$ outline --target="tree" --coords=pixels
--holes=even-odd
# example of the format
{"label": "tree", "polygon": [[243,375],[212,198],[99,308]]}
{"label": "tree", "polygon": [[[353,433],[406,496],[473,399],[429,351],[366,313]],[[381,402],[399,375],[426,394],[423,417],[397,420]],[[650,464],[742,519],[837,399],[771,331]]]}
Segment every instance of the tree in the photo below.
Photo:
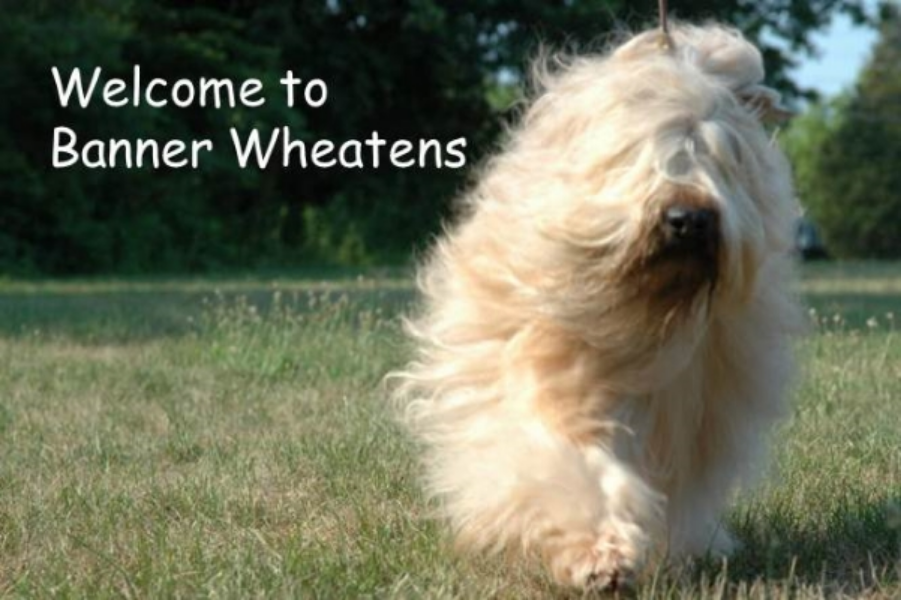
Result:
{"label": "tree", "polygon": [[794,162],[800,198],[821,230],[831,252],[840,257],[901,258],[901,118],[901,13],[896,6],[886,5],[881,10],[880,35],[872,55],[851,92],[829,103],[816,106],[803,118],[793,124],[788,136],[787,149]]}
{"label": "tree", "polygon": [[[85,138],[212,138],[217,148],[229,148],[228,126],[291,127],[296,138],[341,141],[379,132],[383,138],[448,140],[466,136],[468,164],[478,164],[502,132],[503,99],[512,95],[502,82],[519,82],[539,41],[558,48],[594,49],[623,24],[636,29],[656,21],[656,3],[648,2],[639,10],[622,0],[359,0],[195,1],[188,6],[175,0],[77,1],[7,0],[0,26],[0,257],[0,271],[55,273],[211,269],[219,266],[292,265],[310,261],[355,262],[401,259],[439,227],[452,199],[466,183],[466,171],[446,169],[364,169],[343,171],[273,167],[265,170],[239,169],[226,150],[212,155],[198,171],[53,170],[49,164],[49,143],[54,125],[69,125]],[[145,76],[262,78],[267,89],[279,89],[277,79],[288,69],[329,81],[330,102],[316,110],[289,109],[274,100],[261,109],[203,110],[112,109],[101,105],[78,111],[60,109],[54,93],[49,67],[102,67],[108,76],[127,76],[133,64],[141,64]],[[768,30],[763,48],[771,80],[789,94],[798,93],[784,75],[789,58],[767,41],[775,39],[791,51],[810,51],[809,36],[837,9],[861,18],[863,0],[813,0],[809,2],[685,0],[672,4],[674,17],[696,20],[715,18],[732,23],[757,40]]]}

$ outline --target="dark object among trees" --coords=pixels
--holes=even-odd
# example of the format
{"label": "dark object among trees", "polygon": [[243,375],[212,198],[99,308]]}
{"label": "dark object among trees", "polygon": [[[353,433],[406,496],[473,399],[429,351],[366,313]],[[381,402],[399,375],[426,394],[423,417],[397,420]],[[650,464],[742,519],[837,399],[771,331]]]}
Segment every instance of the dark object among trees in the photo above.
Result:
{"label": "dark object among trees", "polygon": [[828,252],[815,225],[808,219],[802,218],[798,220],[796,234],[796,250],[799,256],[805,261],[820,260],[830,258]]}
{"label": "dark object among trees", "polygon": [[[295,1],[234,2],[154,0],[84,2],[13,0],[5,4],[0,26],[0,259],[0,273],[57,273],[187,271],[229,267],[286,266],[304,263],[399,261],[438,228],[452,198],[466,182],[466,171],[446,169],[239,169],[230,150],[228,128],[289,126],[298,138],[341,140],[366,138],[374,130],[387,139],[468,139],[468,164],[475,165],[500,135],[503,107],[521,73],[539,40],[557,47],[589,47],[621,24],[639,27],[657,18],[654,2],[637,12],[634,5],[612,0],[579,0],[572,2],[481,0],[379,2]],[[261,78],[269,92],[265,107],[222,110],[135,107],[117,110],[95,102],[88,109],[60,107],[51,75],[52,65],[67,73],[77,65],[87,72],[100,65],[108,77],[126,77],[137,63],[148,78]],[[55,126],[68,126],[86,138],[212,139],[217,149],[195,170],[52,169],[50,162],[52,133]],[[809,49],[808,35],[840,8],[861,18],[861,0],[823,0],[790,4],[729,2],[687,1],[672,5],[675,18],[716,18],[735,24],[753,38],[766,28],[794,50]],[[318,109],[290,109],[277,99],[278,80],[288,68],[303,78],[319,77],[329,82],[329,103]],[[773,82],[789,93],[799,93],[784,76],[788,58],[771,47],[763,50]]]}

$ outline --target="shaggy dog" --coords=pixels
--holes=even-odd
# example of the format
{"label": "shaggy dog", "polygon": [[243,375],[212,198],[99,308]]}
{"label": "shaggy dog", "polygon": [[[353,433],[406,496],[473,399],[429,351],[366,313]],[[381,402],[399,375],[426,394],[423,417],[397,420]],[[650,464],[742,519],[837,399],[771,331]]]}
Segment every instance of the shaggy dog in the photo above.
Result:
{"label": "shaggy dog", "polygon": [[581,57],[537,74],[539,93],[463,201],[459,221],[438,240],[418,277],[426,303],[423,314],[407,325],[418,346],[418,358],[399,377],[410,423],[425,445],[428,492],[437,497],[461,544],[482,551],[521,550],[540,557],[558,582],[582,587],[614,587],[630,581],[664,557],[728,552],[736,546],[717,518],[736,486],[747,481],[760,457],[763,437],[783,411],[786,385],[792,370],[789,339],[804,319],[790,290],[793,223],[797,215],[787,162],[766,134],[760,120],[777,107],[778,95],[761,85],[764,73],[759,52],[732,29],[677,25],[666,35],[654,30],[640,34],[606,55]]}

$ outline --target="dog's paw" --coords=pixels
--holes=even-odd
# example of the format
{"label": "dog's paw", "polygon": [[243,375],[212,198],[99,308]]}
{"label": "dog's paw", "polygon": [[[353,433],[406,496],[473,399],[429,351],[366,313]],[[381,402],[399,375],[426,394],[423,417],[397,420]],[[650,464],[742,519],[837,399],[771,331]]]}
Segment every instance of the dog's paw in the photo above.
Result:
{"label": "dog's paw", "polygon": [[609,533],[602,535],[592,543],[582,543],[558,553],[552,561],[553,574],[560,583],[588,590],[616,591],[632,587],[640,564],[640,554],[634,544],[621,535]]}

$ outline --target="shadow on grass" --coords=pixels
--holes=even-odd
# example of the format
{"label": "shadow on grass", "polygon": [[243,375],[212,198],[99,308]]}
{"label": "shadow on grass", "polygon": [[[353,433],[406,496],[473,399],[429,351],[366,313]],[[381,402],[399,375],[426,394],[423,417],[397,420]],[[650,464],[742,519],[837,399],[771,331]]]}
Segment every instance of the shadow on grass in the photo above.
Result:
{"label": "shadow on grass", "polygon": [[171,292],[167,293],[109,292],[93,292],[74,294],[54,292],[25,294],[0,294],[0,336],[7,338],[40,337],[65,338],[84,343],[120,343],[144,341],[157,338],[177,337],[190,332],[202,306],[203,294]]}
{"label": "shadow on grass", "polygon": [[[19,339],[27,337],[60,338],[87,344],[139,343],[153,340],[178,338],[198,331],[207,304],[219,302],[228,303],[242,297],[264,315],[272,304],[275,292],[282,289],[279,284],[258,283],[225,288],[222,292],[213,281],[209,285],[195,284],[179,289],[175,286],[143,286],[139,289],[122,288],[113,290],[93,289],[90,284],[76,290],[58,289],[0,292],[0,337]],[[307,310],[311,294],[327,302],[346,296],[350,305],[357,309],[379,307],[384,315],[389,318],[406,309],[414,297],[410,287],[398,285],[380,287],[378,283],[363,285],[352,282],[305,282],[283,284],[288,291],[282,292],[282,305],[300,311]]]}
{"label": "shadow on grass", "polygon": [[[896,597],[879,593],[897,593],[897,586],[901,579],[901,515],[895,514],[901,505],[901,494],[887,502],[864,502],[831,515],[820,530],[806,529],[787,518],[769,515],[764,519],[752,519],[748,514],[732,528],[743,547],[725,563],[721,560],[707,559],[694,562],[692,566],[664,568],[655,582],[646,582],[641,588],[624,593],[621,597],[656,598],[711,597],[744,597],[752,590],[750,597],[792,597],[803,588],[816,590],[825,597]],[[587,597],[580,591],[560,588],[555,590],[554,597],[568,600]],[[620,597],[596,592],[587,596],[601,598]]]}
{"label": "shadow on grass", "polygon": [[849,329],[865,329],[867,321],[873,317],[884,323],[887,313],[893,313],[896,324],[901,321],[901,293],[869,291],[858,291],[853,293],[845,292],[808,292],[804,294],[804,300],[808,307],[815,309],[820,319],[830,319],[838,314]]}
{"label": "shadow on grass", "polygon": [[[206,277],[201,279],[65,280],[0,283],[0,337],[19,338],[37,335],[70,339],[82,343],[127,343],[179,337],[196,331],[198,321],[204,310],[204,299],[212,299],[219,293],[225,302],[243,296],[262,312],[266,311],[276,290],[284,290],[283,296],[303,311],[309,294],[324,295],[332,300],[347,295],[351,305],[363,308],[379,308],[384,316],[391,317],[406,309],[415,297],[408,272],[374,272],[365,275],[323,271],[267,278],[261,277]],[[842,326],[851,329],[865,329],[868,319],[875,317],[883,322],[888,312],[901,313],[901,292],[861,290],[852,292],[810,291],[804,295],[806,303],[824,320],[841,315]]]}
{"label": "shadow on grass", "polygon": [[[771,513],[756,519],[749,514],[739,517],[732,527],[744,547],[729,560],[726,579],[731,586],[749,588],[755,582],[778,582],[780,587],[821,586],[825,594],[856,594],[878,590],[881,586],[896,585],[901,579],[901,515],[896,514],[901,506],[901,493],[891,499],[859,501],[829,515],[818,524],[800,523],[787,516]],[[723,574],[722,562],[706,561],[694,570],[692,579],[712,581]]]}

